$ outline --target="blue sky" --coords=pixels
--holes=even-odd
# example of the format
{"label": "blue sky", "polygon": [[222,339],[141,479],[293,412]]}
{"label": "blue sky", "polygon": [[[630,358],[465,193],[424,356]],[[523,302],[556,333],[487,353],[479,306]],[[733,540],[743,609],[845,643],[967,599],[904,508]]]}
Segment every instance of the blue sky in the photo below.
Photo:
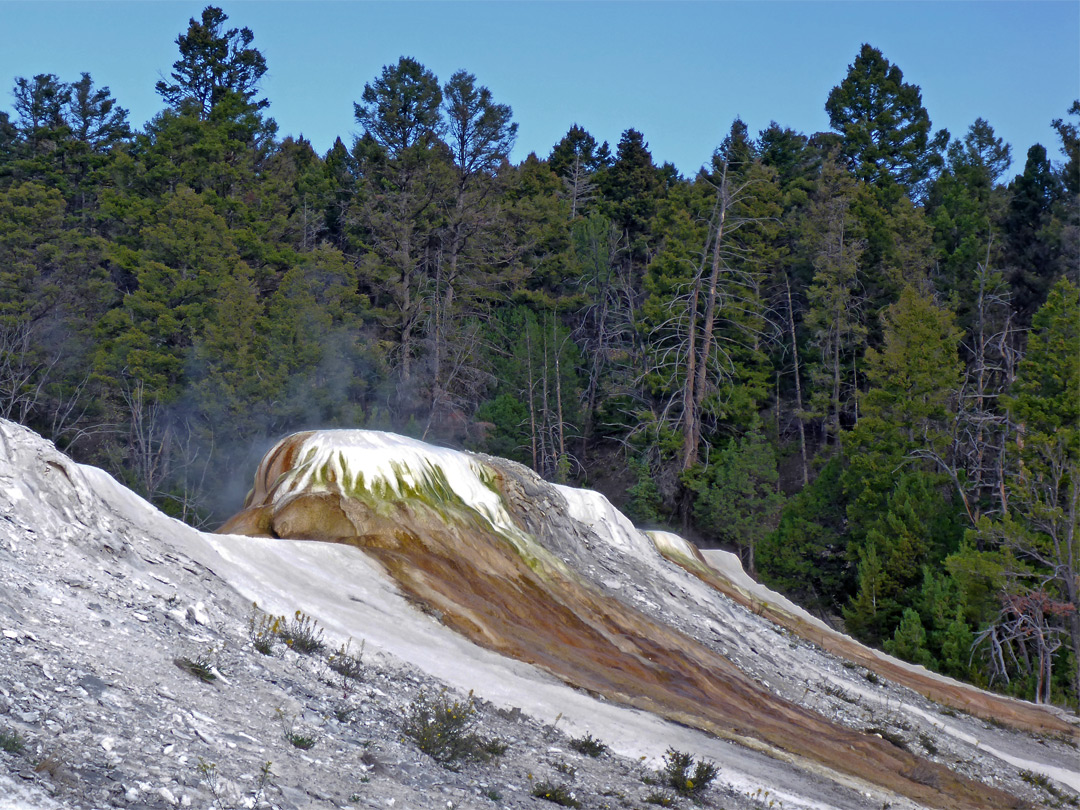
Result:
{"label": "blue sky", "polygon": [[[519,130],[515,161],[534,151],[544,157],[575,121],[614,147],[629,126],[643,132],[657,162],[671,161],[686,175],[707,161],[738,115],[755,133],[773,121],[808,134],[829,128],[824,103],[831,88],[842,81],[863,42],[876,46],[920,88],[934,126],[961,137],[976,117],[984,117],[1013,148],[1013,172],[1021,169],[1028,146],[1041,141],[1055,160],[1061,158],[1051,125],[1080,94],[1080,3],[1075,1],[905,2],[523,2],[219,2],[234,26],[251,28],[270,68],[262,86],[282,135],[304,135],[323,153],[339,135],[349,144],[358,132],[352,110],[366,83],[404,54],[415,57],[444,81],[464,67],[491,89],[496,101],[511,105]],[[178,57],[175,40],[206,2],[65,2],[0,0],[0,109],[12,111],[14,77],[50,72],[69,82],[88,70],[98,85],[107,85],[139,128],[163,106],[153,86]]]}

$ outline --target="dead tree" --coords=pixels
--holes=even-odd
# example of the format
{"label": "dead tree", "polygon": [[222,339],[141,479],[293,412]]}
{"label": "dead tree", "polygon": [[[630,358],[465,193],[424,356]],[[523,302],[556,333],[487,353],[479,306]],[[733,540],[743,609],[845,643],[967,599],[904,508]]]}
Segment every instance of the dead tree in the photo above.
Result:
{"label": "dead tree", "polygon": [[1003,592],[1000,597],[1002,607],[994,622],[974,639],[976,643],[989,642],[989,659],[990,683],[1000,680],[1007,684],[1011,682],[1010,669],[1023,677],[1035,677],[1035,703],[1049,703],[1051,699],[1052,671],[1054,657],[1062,645],[1066,630],[1060,623],[1069,615],[1076,612],[1074,606],[1052,598],[1045,589],[1040,588],[1017,593]]}

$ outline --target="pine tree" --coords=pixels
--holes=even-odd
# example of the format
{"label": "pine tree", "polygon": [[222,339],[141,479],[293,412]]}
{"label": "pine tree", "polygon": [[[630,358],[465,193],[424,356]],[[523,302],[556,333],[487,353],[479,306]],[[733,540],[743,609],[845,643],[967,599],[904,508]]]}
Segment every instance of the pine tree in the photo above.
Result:
{"label": "pine tree", "polygon": [[[1074,689],[1080,694],[1080,289],[1064,278],[1053,287],[1045,303],[1034,316],[1027,353],[1018,368],[1018,376],[1006,405],[1019,433],[1017,444],[1018,470],[1009,480],[1010,514],[999,527],[1001,543],[1053,579],[1054,596],[1065,606],[1062,610],[1076,665],[1072,675]],[[1034,578],[1027,584],[1029,589],[1041,590],[1042,582]]]}
{"label": "pine tree", "polygon": [[367,135],[393,158],[400,157],[403,152],[418,144],[429,142],[441,136],[445,125],[441,117],[442,91],[434,74],[411,57],[401,57],[396,65],[386,65],[373,83],[365,84],[361,103],[354,104],[355,117]]}
{"label": "pine tree", "polygon": [[974,635],[963,616],[963,607],[957,609],[956,615],[946,628],[941,643],[941,667],[944,674],[963,679],[970,679],[972,672],[971,660],[974,643]]}
{"label": "pine tree", "polygon": [[908,607],[905,611],[892,639],[885,642],[885,650],[889,653],[908,661],[930,668],[936,663],[932,655],[926,646],[927,642],[927,636],[918,612]]}
{"label": "pine tree", "polygon": [[629,246],[631,255],[638,260],[644,257],[647,249],[650,221],[655,214],[662,187],[659,175],[644,137],[638,130],[628,129],[623,134],[618,145],[616,156],[610,168],[604,172],[601,183],[605,203],[604,212],[620,229]]}
{"label": "pine tree", "polygon": [[451,148],[459,176],[460,185],[481,174],[492,175],[508,158],[516,138],[517,124],[512,122],[512,110],[508,105],[495,103],[489,88],[477,85],[475,76],[463,70],[455,73],[443,88],[447,142]]}
{"label": "pine tree", "polygon": [[330,236],[329,218],[336,213],[332,175],[326,163],[320,159],[308,140],[286,137],[267,158],[260,178],[262,190],[256,203],[252,227],[256,229],[262,239],[303,252],[315,250]]}
{"label": "pine tree", "polygon": [[934,229],[934,241],[938,256],[937,283],[942,293],[952,300],[961,325],[968,327],[977,316],[972,310],[979,265],[998,266],[1002,243],[999,223],[1005,211],[1006,202],[1005,189],[998,183],[1011,162],[1011,150],[984,119],[979,118],[972,124],[963,140],[955,140],[949,147],[946,169],[935,181],[929,193],[926,207],[928,217]]}
{"label": "pine tree", "polygon": [[61,190],[66,196],[70,191],[70,182],[65,169],[65,160],[71,141],[71,129],[66,117],[66,110],[71,98],[71,88],[54,74],[38,74],[31,79],[17,77],[13,91],[18,138],[15,144],[15,159],[12,163],[12,173],[16,179],[40,182]]}
{"label": "pine tree", "polygon": [[[1063,119],[1055,119],[1052,124],[1062,140],[1062,152],[1066,157],[1066,162],[1062,169],[1062,180],[1066,193],[1075,197],[1080,194],[1080,127]],[[1068,111],[1070,116],[1080,116],[1080,99],[1074,100]]]}
{"label": "pine tree", "polygon": [[281,430],[300,428],[313,422],[330,425],[353,426],[364,423],[364,408],[387,375],[385,360],[371,330],[368,300],[357,292],[358,273],[354,263],[333,247],[322,246],[299,256],[296,264],[287,271],[266,304],[268,356],[265,385],[267,392],[281,391],[272,413]]}
{"label": "pine tree", "polygon": [[[560,323],[553,312],[537,312],[526,306],[502,307],[489,326],[489,345],[496,348],[491,349],[490,370],[498,381],[499,397],[485,405],[485,414],[517,419],[517,423],[497,422],[498,438],[504,441],[516,436],[516,457],[524,456],[528,464],[543,477],[555,480],[569,471],[566,467],[579,465],[572,451],[572,440],[578,433],[581,388],[578,370],[582,364],[580,354],[567,328]],[[524,409],[510,408],[503,403],[496,409],[496,402],[505,393],[524,405]]]}
{"label": "pine tree", "polygon": [[959,354],[960,335],[951,312],[939,306],[927,295],[907,286],[898,301],[884,315],[884,345],[879,349],[866,350],[867,393],[860,400],[860,420],[845,436],[845,449],[850,460],[845,487],[854,496],[848,510],[854,529],[868,527],[883,514],[887,494],[894,488],[895,470],[912,458],[925,459],[918,465],[928,472],[936,468],[934,457],[946,457],[951,445],[951,431],[962,370]]}
{"label": "pine tree", "polygon": [[506,164],[516,136],[517,124],[512,122],[510,106],[495,103],[488,88],[477,85],[475,76],[460,70],[443,87],[447,144],[452,156],[454,179],[452,191],[445,200],[439,234],[430,320],[427,331],[431,362],[431,407],[423,437],[438,420],[457,420],[464,411],[459,405],[478,387],[482,372],[470,359],[476,357],[475,342],[479,337],[475,317],[486,314],[488,301],[506,278],[498,240],[494,238],[500,213],[494,198],[498,190],[497,174]]}
{"label": "pine tree", "polygon": [[578,308],[580,318],[574,337],[586,360],[583,400],[583,419],[580,453],[584,456],[598,426],[600,409],[614,402],[627,388],[619,371],[633,374],[616,360],[630,356],[629,346],[635,338],[632,328],[634,317],[630,309],[634,300],[631,282],[624,274],[620,274],[620,252],[625,246],[615,225],[606,217],[595,211],[573,223],[572,231],[572,264],[576,278],[573,288],[581,303]]}
{"label": "pine tree", "polygon": [[948,133],[941,130],[930,140],[931,122],[922,102],[920,87],[904,82],[902,71],[886,59],[880,50],[864,44],[842,83],[832,89],[825,106],[832,128],[843,136],[843,153],[850,162],[858,178],[879,188],[887,200],[891,195],[889,187],[894,184],[912,199],[921,199],[927,180],[941,163],[940,153],[948,139]]}
{"label": "pine tree", "polygon": [[106,169],[112,162],[110,151],[128,144],[132,136],[125,109],[119,106],[107,87],[95,87],[89,73],[82,73],[79,81],[71,85],[67,114],[72,140],[70,151],[71,170],[74,175],[72,208],[88,216],[96,204],[99,189],[109,184]]}
{"label": "pine tree", "polygon": [[1029,149],[1023,172],[1009,185],[1010,201],[1004,224],[1007,277],[1012,290],[1012,301],[1020,326],[1030,325],[1032,315],[1042,304],[1055,279],[1057,269],[1054,247],[1048,233],[1054,206],[1060,195],[1059,179],[1054,172],[1044,147],[1038,144]]}
{"label": "pine tree", "polygon": [[778,479],[776,455],[769,441],[758,431],[750,431],[743,437],[731,441],[691,485],[695,491],[694,514],[696,525],[725,544],[740,547],[744,553],[744,566],[751,576],[757,576],[755,551],[761,540],[775,528],[784,500],[776,485]]}
{"label": "pine tree", "polygon": [[930,297],[908,287],[884,316],[884,346],[866,351],[867,392],[861,399],[859,423],[845,435],[844,452],[848,462],[844,477],[853,558],[865,556],[867,548],[873,547],[882,570],[871,579],[861,575],[860,589],[873,588],[873,612],[866,613],[871,600],[860,592],[844,615],[858,613],[857,623],[869,639],[879,641],[891,635],[904,610],[917,600],[923,564],[935,564],[954,549],[960,535],[954,511],[943,497],[937,459],[946,457],[951,446],[951,431],[961,373],[958,349],[960,336],[950,311],[937,306]]}
{"label": "pine tree", "polygon": [[886,602],[884,596],[886,585],[886,573],[875,544],[872,539],[859,549],[857,571],[857,591],[843,611],[846,630],[855,637],[879,643],[882,637],[882,626],[889,624],[891,609],[895,607],[895,603],[891,601]]}
{"label": "pine tree", "polygon": [[606,142],[598,147],[596,140],[583,128],[574,123],[567,134],[553,148],[548,160],[549,167],[564,183],[566,196],[570,203],[570,218],[584,214],[589,204],[596,197],[597,185],[596,180],[597,172],[610,164],[609,148]]}
{"label": "pine tree", "polygon": [[112,260],[135,278],[136,287],[126,295],[122,304],[102,319],[98,370],[109,378],[139,380],[145,387],[147,398],[167,405],[177,401],[186,388],[185,362],[203,327],[208,322],[220,284],[237,270],[240,260],[224,219],[215,213],[205,198],[183,187],[165,198],[163,205],[139,232],[140,249],[116,248]]}
{"label": "pine tree", "polygon": [[810,232],[807,242],[813,245],[814,280],[807,291],[809,308],[804,320],[812,346],[819,350],[817,361],[810,365],[811,393],[809,397],[809,413],[821,420],[827,436],[836,448],[841,439],[841,424],[849,416],[855,388],[854,367],[865,344],[868,330],[865,323],[864,296],[858,273],[859,262],[865,247],[860,225],[852,212],[856,189],[852,178],[834,160],[824,162],[821,180],[810,205],[804,227]]}
{"label": "pine tree", "polygon": [[75,140],[86,145],[94,153],[103,154],[115,146],[128,140],[131,134],[127,110],[118,106],[108,87],[95,87],[89,73],[83,72],[79,81],[71,85],[67,111],[67,119]]}
{"label": "pine tree", "polygon": [[789,128],[783,128],[773,120],[767,128],[759,133],[757,147],[762,163],[776,171],[778,183],[790,201],[784,208],[790,208],[794,202],[805,202],[806,194],[812,189],[816,176],[820,170],[822,157],[820,151],[813,147],[806,136]]}
{"label": "pine tree", "polygon": [[912,471],[901,475],[862,538],[852,544],[849,553],[859,564],[858,590],[844,611],[845,619],[856,634],[869,641],[880,643],[893,634],[905,610],[917,605],[923,592],[923,573],[925,565],[936,565],[956,544],[959,532],[952,522],[951,511],[937,492],[936,481],[924,472]]}
{"label": "pine tree", "polygon": [[213,110],[230,94],[235,95],[247,109],[262,110],[270,105],[267,99],[256,100],[260,82],[268,68],[261,52],[252,46],[254,35],[248,27],[224,29],[228,16],[219,8],[207,5],[198,21],[191,18],[186,32],[179,35],[176,41],[181,57],[175,62],[170,76],[172,83],[160,79],[156,85],[157,92],[176,112],[190,104],[200,119],[208,120]]}
{"label": "pine tree", "polygon": [[438,257],[434,249],[448,201],[453,195],[455,177],[450,152],[438,138],[445,128],[440,111],[442,93],[436,76],[414,60],[403,56],[396,65],[385,66],[376,81],[365,85],[362,104],[354,104],[356,119],[365,132],[354,144],[352,158],[361,182],[361,201],[356,213],[368,251],[361,264],[362,285],[370,290],[377,314],[387,329],[393,348],[391,356],[398,375],[397,404],[403,413],[418,412],[425,401],[430,403],[431,390],[423,390],[415,378],[425,327],[431,312],[436,274]]}
{"label": "pine tree", "polygon": [[88,355],[92,350],[91,331],[94,321],[112,304],[115,291],[103,269],[105,247],[100,239],[84,235],[65,227],[65,202],[59,191],[36,183],[19,183],[0,190],[0,415],[30,425],[57,442],[67,442],[87,426],[80,421],[92,404],[87,398],[93,386],[88,373]]}
{"label": "pine tree", "polygon": [[757,556],[763,581],[787,593],[796,595],[800,604],[837,613],[854,589],[856,573],[847,555],[845,528],[845,498],[841,484],[841,459],[835,457],[826,463],[816,477],[796,494],[788,499],[776,530],[762,539]]}
{"label": "pine tree", "polygon": [[71,98],[71,89],[54,74],[39,74],[30,79],[20,77],[16,78],[13,92],[18,123],[31,157],[56,147],[59,139],[57,133],[66,128],[65,109]]}
{"label": "pine tree", "polygon": [[13,164],[18,154],[18,129],[11,121],[9,113],[0,109],[0,183],[4,183],[9,178],[13,170]]}

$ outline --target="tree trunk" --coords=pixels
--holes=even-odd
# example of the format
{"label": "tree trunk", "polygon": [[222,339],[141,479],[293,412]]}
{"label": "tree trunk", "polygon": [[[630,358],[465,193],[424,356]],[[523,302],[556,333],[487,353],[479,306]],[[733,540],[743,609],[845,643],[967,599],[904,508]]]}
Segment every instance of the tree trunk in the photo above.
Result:
{"label": "tree trunk", "polygon": [[556,341],[555,326],[555,320],[553,315],[552,320],[552,335],[554,347],[554,367],[556,398],[556,430],[558,442],[558,457],[556,461],[556,467],[566,455],[561,388],[560,347]]}
{"label": "tree trunk", "polygon": [[541,412],[542,422],[541,445],[541,462],[543,469],[542,475],[545,479],[550,477],[550,461],[551,453],[548,449],[548,444],[553,438],[548,436],[548,432],[551,428],[551,419],[549,409],[549,374],[548,343],[546,333],[543,335],[543,365],[542,388],[542,407]]}
{"label": "tree trunk", "polygon": [[535,472],[539,472],[538,463],[537,430],[534,396],[535,384],[533,374],[533,368],[531,346],[531,333],[526,323],[526,333],[525,331],[527,354],[529,414],[530,418],[530,436],[532,468]]}
{"label": "tree trunk", "polygon": [[785,273],[785,284],[788,307],[788,324],[793,354],[795,388],[796,392],[797,422],[799,433],[803,486],[808,486],[808,465],[801,383],[801,379],[797,341],[793,311],[793,302],[790,283],[787,273]]}
{"label": "tree trunk", "polygon": [[696,369],[693,396],[694,432],[692,436],[692,457],[688,457],[684,463],[684,470],[697,461],[697,447],[700,441],[700,415],[706,392],[708,362],[712,349],[715,322],[719,305],[719,278],[722,265],[721,254],[727,210],[730,203],[727,182],[727,164],[724,163],[720,186],[717,192],[717,214],[711,261],[711,268],[703,326],[703,331]]}
{"label": "tree trunk", "polygon": [[697,440],[698,432],[695,402],[695,387],[697,360],[696,350],[697,314],[701,282],[701,271],[695,279],[688,312],[689,324],[687,363],[683,388],[683,458],[682,467],[684,471],[689,469],[697,462]]}

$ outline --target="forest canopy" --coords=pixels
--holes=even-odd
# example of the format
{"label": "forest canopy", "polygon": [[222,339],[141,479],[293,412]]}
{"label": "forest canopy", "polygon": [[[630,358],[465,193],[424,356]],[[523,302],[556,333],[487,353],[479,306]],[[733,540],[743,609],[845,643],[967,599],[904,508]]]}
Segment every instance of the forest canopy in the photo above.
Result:
{"label": "forest canopy", "polygon": [[517,131],[512,108],[465,68],[442,79],[409,55],[370,78],[353,107],[359,136],[339,140],[322,156],[304,139],[280,138],[259,84],[268,67],[253,34],[210,6],[176,37],[177,61],[156,83],[163,107],[142,130],[133,128],[120,101],[88,75],[17,77],[12,110],[0,112],[0,416],[31,426],[83,462],[101,465],[165,510],[195,525],[213,525],[238,509],[260,453],[285,432],[320,426],[384,429],[516,459],[550,480],[597,487],[640,523],[671,526],[701,543],[737,549],[750,572],[866,641],[944,673],[1031,699],[1075,704],[1080,687],[1080,278],[1080,100],[1052,123],[1060,139],[1016,156],[982,117],[961,134],[934,129],[917,87],[878,49],[865,44],[824,100],[831,131],[805,134],[775,123],[755,134],[738,118],[718,141],[711,163],[691,178],[653,160],[645,134],[631,127],[612,147],[573,122],[548,154],[510,162]]}

